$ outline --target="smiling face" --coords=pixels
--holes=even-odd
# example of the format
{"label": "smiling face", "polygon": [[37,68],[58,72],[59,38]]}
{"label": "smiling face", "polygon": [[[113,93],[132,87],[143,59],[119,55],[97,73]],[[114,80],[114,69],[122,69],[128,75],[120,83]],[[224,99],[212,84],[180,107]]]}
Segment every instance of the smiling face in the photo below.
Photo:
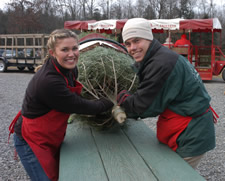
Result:
{"label": "smiling face", "polygon": [[131,38],[127,40],[126,39],[125,45],[127,49],[129,54],[137,61],[135,62],[141,62],[146,54],[151,42],[152,41],[145,39],[141,38],[137,38],[138,37],[134,38]]}
{"label": "smiling face", "polygon": [[49,51],[50,55],[56,58],[58,62],[63,68],[68,69],[73,69],[77,65],[79,56],[79,52],[78,43],[76,39],[72,37],[68,37],[70,38],[58,39],[55,47],[53,51],[53,49],[49,49]]}

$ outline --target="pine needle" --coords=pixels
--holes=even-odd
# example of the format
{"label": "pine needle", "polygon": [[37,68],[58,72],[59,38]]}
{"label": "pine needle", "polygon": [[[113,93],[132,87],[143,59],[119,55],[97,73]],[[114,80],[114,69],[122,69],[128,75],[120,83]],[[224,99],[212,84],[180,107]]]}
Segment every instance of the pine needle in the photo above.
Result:
{"label": "pine needle", "polygon": [[[128,55],[113,49],[99,46],[98,46],[93,49],[81,53],[79,58],[78,67],[79,75],[78,80],[83,84],[84,88],[81,95],[88,99],[94,99],[102,97],[105,97],[111,100],[116,105],[117,101],[116,98],[118,93],[123,90],[128,90],[132,93],[137,87],[137,80],[136,76],[131,67],[134,62],[134,60]],[[92,117],[87,117],[86,115],[86,120],[89,120],[91,125],[95,125],[95,126],[104,128],[112,126],[115,121],[112,117],[111,112],[100,115]],[[85,119],[84,115],[81,116]],[[80,115],[76,115],[75,118],[78,116]]]}

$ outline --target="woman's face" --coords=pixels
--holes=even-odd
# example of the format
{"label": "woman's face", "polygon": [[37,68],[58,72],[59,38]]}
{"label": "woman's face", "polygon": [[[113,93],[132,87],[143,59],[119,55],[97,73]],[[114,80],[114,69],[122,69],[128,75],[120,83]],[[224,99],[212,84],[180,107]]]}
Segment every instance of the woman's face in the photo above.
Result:
{"label": "woman's face", "polygon": [[72,69],[77,65],[79,56],[79,50],[78,43],[75,38],[71,37],[70,38],[60,39],[62,40],[57,40],[57,43],[55,47],[55,50],[49,50],[50,55],[51,55],[56,58],[59,64],[64,68],[68,69]]}

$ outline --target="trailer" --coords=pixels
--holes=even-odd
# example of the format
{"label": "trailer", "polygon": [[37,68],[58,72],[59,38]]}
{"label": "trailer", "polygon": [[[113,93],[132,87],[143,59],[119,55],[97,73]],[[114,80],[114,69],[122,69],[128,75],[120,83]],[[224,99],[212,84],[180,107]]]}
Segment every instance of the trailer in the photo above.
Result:
{"label": "trailer", "polygon": [[[205,19],[181,19],[162,19],[148,20],[154,34],[159,34],[166,33],[167,37],[172,38],[180,34],[184,33],[188,36],[190,41],[192,41],[191,36],[194,33],[198,33],[197,37],[199,40],[197,44],[186,46],[174,47],[172,44],[167,47],[176,52],[186,57],[199,73],[202,80],[212,80],[213,76],[222,75],[223,80],[225,81],[225,70],[224,72],[225,64],[225,56],[222,50],[222,27],[218,19],[219,18]],[[123,19],[119,20],[83,21],[66,21],[64,24],[64,28],[69,29],[74,29],[82,31],[90,31],[94,32],[111,34],[115,34],[115,36],[119,36],[125,23],[126,23],[127,19]],[[211,41],[211,45],[206,45],[202,37],[204,33],[208,33],[207,35]],[[219,37],[219,41],[214,40],[216,36]],[[219,35],[214,35],[219,33]]]}
{"label": "trailer", "polygon": [[6,72],[8,67],[16,67],[21,71],[25,69],[26,68],[28,68],[28,70],[32,71],[36,68],[35,67],[43,63],[44,62],[42,62],[47,52],[46,47],[47,42],[48,38],[48,35],[44,34],[1,34],[0,37],[0,72]]}

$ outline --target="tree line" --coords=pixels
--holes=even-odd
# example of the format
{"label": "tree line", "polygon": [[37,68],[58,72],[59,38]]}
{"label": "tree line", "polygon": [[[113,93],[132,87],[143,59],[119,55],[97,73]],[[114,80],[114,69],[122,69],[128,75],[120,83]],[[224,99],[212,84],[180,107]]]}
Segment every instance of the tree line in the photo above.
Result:
{"label": "tree line", "polygon": [[[93,19],[97,20],[108,19],[127,19],[135,17],[142,17],[148,19],[164,19],[181,18],[188,19],[199,18],[203,19],[217,17],[220,21],[223,29],[225,29],[225,20],[222,15],[225,13],[225,4],[216,5],[214,0],[135,0],[137,1],[131,0],[46,0],[10,0],[5,9],[0,11],[0,34],[11,34],[34,33],[49,33],[55,29],[64,27],[64,22],[70,20],[89,20]],[[225,33],[223,33],[221,37],[225,38]]]}

